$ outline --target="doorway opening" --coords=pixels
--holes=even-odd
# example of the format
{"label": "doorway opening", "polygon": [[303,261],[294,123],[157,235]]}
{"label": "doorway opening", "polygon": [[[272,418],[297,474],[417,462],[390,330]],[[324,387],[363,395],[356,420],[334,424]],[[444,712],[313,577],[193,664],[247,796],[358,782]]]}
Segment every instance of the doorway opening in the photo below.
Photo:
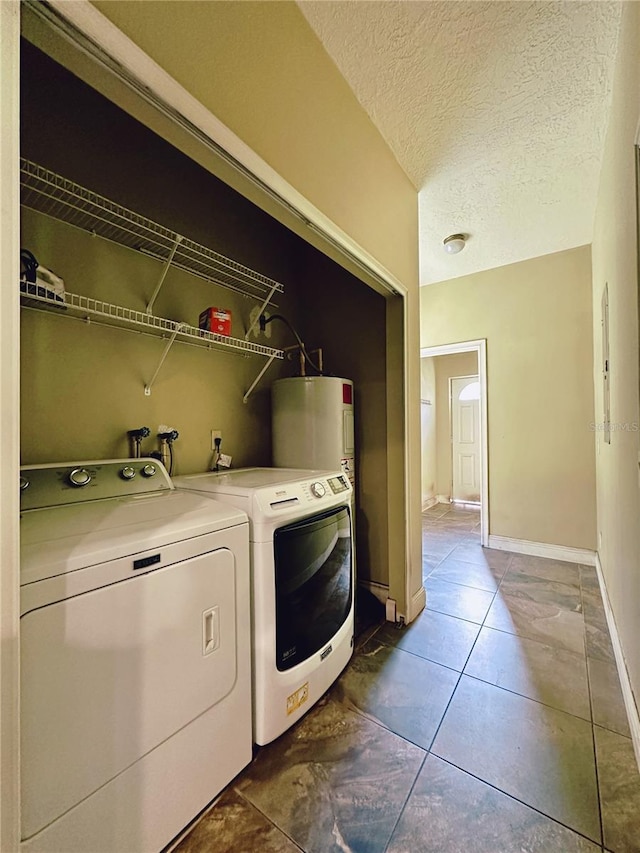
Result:
{"label": "doorway opening", "polygon": [[480,542],[486,548],[489,536],[487,402],[486,340],[478,340],[431,347],[421,348],[422,511],[439,504],[479,509],[480,518]]}

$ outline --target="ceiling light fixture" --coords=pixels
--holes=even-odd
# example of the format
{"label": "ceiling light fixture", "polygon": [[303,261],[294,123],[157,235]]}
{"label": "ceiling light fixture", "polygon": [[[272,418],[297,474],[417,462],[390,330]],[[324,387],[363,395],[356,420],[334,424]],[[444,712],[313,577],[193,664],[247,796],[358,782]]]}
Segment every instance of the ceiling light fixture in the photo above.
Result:
{"label": "ceiling light fixture", "polygon": [[445,251],[450,254],[457,254],[465,247],[466,241],[466,235],[462,234],[453,234],[444,239],[443,243]]}

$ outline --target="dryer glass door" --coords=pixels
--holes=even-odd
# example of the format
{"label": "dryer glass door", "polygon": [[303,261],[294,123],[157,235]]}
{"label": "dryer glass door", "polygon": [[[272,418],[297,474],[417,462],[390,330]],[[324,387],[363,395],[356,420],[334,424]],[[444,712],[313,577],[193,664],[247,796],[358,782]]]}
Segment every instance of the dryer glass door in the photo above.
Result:
{"label": "dryer glass door", "polygon": [[324,648],[335,635],[348,617],[352,606],[353,586],[351,527],[349,507],[340,507],[278,529],[274,534],[275,583],[276,589],[276,663],[279,671],[288,670]]}

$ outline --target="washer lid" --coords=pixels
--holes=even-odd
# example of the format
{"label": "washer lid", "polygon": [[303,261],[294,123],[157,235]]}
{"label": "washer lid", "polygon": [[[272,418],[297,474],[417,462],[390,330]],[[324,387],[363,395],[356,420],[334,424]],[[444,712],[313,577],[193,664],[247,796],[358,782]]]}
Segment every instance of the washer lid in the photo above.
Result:
{"label": "washer lid", "polygon": [[172,490],[148,495],[133,496],[26,511],[21,516],[21,585],[31,583],[141,552],[232,527],[248,522],[246,514],[239,509],[196,494]]}

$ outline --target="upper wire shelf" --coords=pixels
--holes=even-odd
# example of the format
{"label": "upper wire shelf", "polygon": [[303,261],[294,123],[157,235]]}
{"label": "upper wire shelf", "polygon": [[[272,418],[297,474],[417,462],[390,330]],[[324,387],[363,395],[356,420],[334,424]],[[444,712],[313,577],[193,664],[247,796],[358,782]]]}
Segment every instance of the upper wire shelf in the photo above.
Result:
{"label": "upper wire shelf", "polygon": [[116,243],[141,252],[205,280],[246,295],[268,302],[274,292],[283,292],[284,288],[282,284],[177,233],[57,174],[21,157],[21,205],[52,217]]}

